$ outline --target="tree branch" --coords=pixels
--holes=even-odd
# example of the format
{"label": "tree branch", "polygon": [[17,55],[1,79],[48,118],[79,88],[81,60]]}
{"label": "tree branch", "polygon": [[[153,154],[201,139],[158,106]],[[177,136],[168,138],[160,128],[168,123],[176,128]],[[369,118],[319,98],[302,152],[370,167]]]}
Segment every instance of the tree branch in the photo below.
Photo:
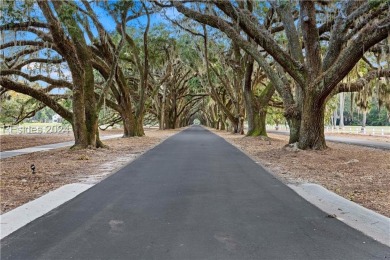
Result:
{"label": "tree branch", "polygon": [[73,84],[68,82],[69,81],[61,80],[57,80],[41,75],[37,75],[31,76],[19,70],[9,69],[11,70],[0,70],[0,76],[17,75],[22,77],[30,81],[31,82],[39,81],[43,81],[53,85],[59,86],[63,86],[72,90]]}
{"label": "tree branch", "polygon": [[321,48],[319,39],[319,35],[315,13],[315,6],[313,1],[307,1],[301,0],[300,3],[301,12],[300,10],[301,22],[301,26],[304,44],[305,48],[306,66],[307,74],[310,79],[314,79],[320,74],[322,69],[321,58],[320,54]]}
{"label": "tree branch", "polygon": [[42,91],[34,88],[32,88],[24,84],[16,82],[13,81],[4,77],[0,77],[0,85],[5,88],[20,93],[30,96],[34,98],[43,103],[52,109],[63,118],[72,124],[73,120],[73,116],[72,112],[69,111],[63,107],[52,98],[48,95]]}
{"label": "tree branch", "polygon": [[361,91],[364,87],[368,85],[369,82],[376,78],[385,77],[390,77],[390,70],[373,70],[369,72],[365,75],[366,76],[360,78],[353,82],[349,83],[339,83],[336,88],[334,92],[331,93],[336,94],[343,92],[357,92]]}
{"label": "tree branch", "polygon": [[316,79],[315,84],[324,84],[323,90],[320,98],[325,98],[331,93],[333,89],[352,69],[356,64],[371,47],[380,42],[388,37],[388,33],[390,30],[390,17],[385,17],[384,19],[373,24],[367,26],[354,37],[345,49],[341,53],[338,58],[335,62],[325,73],[322,77]]}
{"label": "tree branch", "polygon": [[[218,17],[201,13],[188,8],[178,1],[171,1],[178,11],[191,18],[201,23],[209,25],[220,30],[226,34],[230,39],[234,41],[244,50],[254,57],[260,64],[259,60],[261,55],[256,45],[250,43],[241,36],[239,32],[224,20]],[[256,37],[252,37],[258,42],[255,42],[265,49],[281,64],[283,64],[285,69],[300,85],[304,85],[304,79],[302,74],[300,71],[301,65],[296,62],[282,50],[274,40],[270,36],[262,37],[264,35],[268,34],[268,32],[260,31],[264,34],[260,34],[257,26],[250,23],[252,31],[246,30],[245,32],[249,34],[254,33]],[[240,21],[249,19],[247,14],[244,15],[240,14]]]}

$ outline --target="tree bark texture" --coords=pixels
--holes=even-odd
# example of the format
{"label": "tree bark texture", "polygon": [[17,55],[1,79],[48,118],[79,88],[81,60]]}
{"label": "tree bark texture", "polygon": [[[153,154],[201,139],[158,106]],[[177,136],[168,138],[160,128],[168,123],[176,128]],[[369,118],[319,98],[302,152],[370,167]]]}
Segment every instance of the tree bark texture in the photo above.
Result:
{"label": "tree bark texture", "polygon": [[315,100],[312,96],[304,97],[304,102],[302,114],[301,123],[299,134],[299,138],[298,147],[305,150],[307,149],[322,150],[327,148],[325,140],[324,127],[325,102],[320,102]]}

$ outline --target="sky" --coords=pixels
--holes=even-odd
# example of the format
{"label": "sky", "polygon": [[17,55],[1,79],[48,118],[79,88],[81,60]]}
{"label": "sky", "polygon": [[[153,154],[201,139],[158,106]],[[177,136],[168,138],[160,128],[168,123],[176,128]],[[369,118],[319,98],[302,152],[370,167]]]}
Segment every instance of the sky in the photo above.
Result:
{"label": "sky", "polygon": [[[107,12],[101,8],[96,6],[95,5],[94,10],[98,16],[99,20],[108,31],[111,32],[115,31],[115,23],[111,16],[107,15]],[[164,23],[168,25],[171,23],[165,19],[162,14],[158,13],[155,13],[150,15],[151,26],[162,23],[164,24]],[[130,26],[146,26],[147,22],[147,18],[145,14],[144,16],[143,16],[139,18],[128,22],[127,25]],[[164,11],[166,15],[172,19],[180,15],[178,11],[174,8],[166,8]]]}

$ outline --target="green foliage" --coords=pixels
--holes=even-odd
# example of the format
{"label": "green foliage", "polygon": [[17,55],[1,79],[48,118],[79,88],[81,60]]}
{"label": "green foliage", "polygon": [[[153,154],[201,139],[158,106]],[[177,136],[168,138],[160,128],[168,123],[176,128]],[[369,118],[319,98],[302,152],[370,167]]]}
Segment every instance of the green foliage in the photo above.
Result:
{"label": "green foliage", "polygon": [[334,112],[337,108],[339,106],[337,106],[339,99],[337,95],[334,96],[328,100],[328,101],[325,108],[325,121],[324,123],[329,125],[330,123],[331,125],[331,117]]}
{"label": "green foliage", "polygon": [[266,123],[270,125],[278,125],[282,123],[285,119],[283,114],[283,110],[278,108],[270,107],[269,108],[268,106],[267,113]]}
{"label": "green foliage", "polygon": [[199,77],[194,77],[189,80],[188,85],[190,89],[190,93],[192,93],[190,94],[199,93],[203,91],[203,87],[202,85]]}
{"label": "green foliage", "polygon": [[18,119],[18,115],[22,112],[28,110],[31,105],[27,104],[29,103],[28,101],[32,99],[28,96],[11,91],[5,94],[7,95],[1,97],[0,108],[0,123],[5,125],[14,124],[17,119]]}
{"label": "green foliage", "polygon": [[46,122],[50,121],[55,114],[55,112],[51,109],[48,107],[46,107],[36,113],[33,119],[39,122]]}
{"label": "green foliage", "polygon": [[389,0],[368,0],[368,2],[371,8],[374,8],[378,6],[382,3],[387,3],[385,2],[389,3]]}
{"label": "green foliage", "polygon": [[171,35],[172,32],[168,29],[162,24],[157,25],[152,27],[148,35],[148,42],[150,63],[155,64],[153,65],[159,66],[163,65],[166,61],[166,52],[170,49],[176,49],[176,41]]}
{"label": "green foliage", "polygon": [[134,2],[130,0],[120,0],[118,1],[102,1],[103,7],[107,10],[112,14],[116,16],[120,16],[123,12],[127,12],[128,10],[134,6]]}
{"label": "green foliage", "polygon": [[65,3],[62,3],[60,8],[58,12],[58,15],[60,19],[69,33],[73,36],[71,37],[76,37],[81,40],[82,35],[81,31],[76,22],[77,20],[78,22],[79,18],[77,15],[77,11],[76,7],[69,5]]}
{"label": "green foliage", "polygon": [[13,0],[2,0],[0,6],[0,11],[1,15],[0,18],[0,22],[3,24],[10,23],[14,23],[28,20],[30,17],[30,12],[31,12],[34,1],[32,0],[17,1]]}
{"label": "green foliage", "polygon": [[75,7],[67,4],[62,4],[60,10],[58,14],[60,19],[64,22],[66,23],[70,23],[68,22],[75,19],[76,10],[77,11]]}
{"label": "green foliage", "polygon": [[368,114],[367,115],[367,120],[366,125],[375,126],[389,126],[390,124],[390,116],[389,112],[386,108],[382,107],[379,107],[378,101],[375,97],[371,103],[371,109],[370,109]]}
{"label": "green foliage", "polygon": [[[366,125],[371,126],[386,126],[390,125],[389,118],[390,115],[386,107],[379,107],[378,100],[375,96],[369,100],[368,107],[367,120]],[[362,114],[362,110],[357,106],[355,102],[351,102],[351,95],[345,95],[345,107],[344,114],[345,125],[357,126],[361,124]],[[333,112],[337,107],[338,101],[338,96],[334,96],[327,104],[327,109],[329,109],[329,112],[326,112],[326,123],[329,123],[330,117]],[[350,109],[352,105],[352,110]]]}

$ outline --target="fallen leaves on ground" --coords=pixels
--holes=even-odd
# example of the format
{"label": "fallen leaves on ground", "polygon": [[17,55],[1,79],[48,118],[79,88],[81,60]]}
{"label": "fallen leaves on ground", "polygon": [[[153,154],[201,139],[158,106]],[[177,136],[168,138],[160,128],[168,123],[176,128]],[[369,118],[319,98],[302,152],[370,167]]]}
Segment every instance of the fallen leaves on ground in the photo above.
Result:
{"label": "fallen leaves on ground", "polygon": [[[211,130],[245,152],[269,171],[275,175],[281,180],[287,183],[305,183],[307,182],[319,184],[336,193],[341,196],[386,216],[390,218],[390,159],[390,152],[385,150],[338,143],[327,142],[329,149],[322,151],[305,151],[284,146],[288,143],[288,137],[274,134],[269,134],[270,140],[263,140],[258,137],[247,137],[226,132]],[[388,140],[388,137],[377,137],[376,141]],[[342,136],[352,138],[356,138],[356,136],[343,134]]]}
{"label": "fallen leaves on ground", "polygon": [[[102,149],[70,150],[69,147],[52,150],[21,155],[16,157],[6,158],[1,160],[1,184],[0,188],[1,202],[1,214],[39,197],[50,191],[58,188],[66,184],[81,182],[86,183],[95,183],[134,159],[144,152],[148,150],[162,141],[181,130],[167,130],[161,131],[153,129],[145,129],[146,137],[118,138],[103,141],[110,149]],[[12,143],[16,146],[20,143],[29,142],[29,144],[34,144],[51,143],[47,140],[53,141],[53,136],[43,135],[36,136],[37,141],[29,135],[18,136],[14,134]],[[32,174],[30,167],[33,163],[36,168],[36,173]],[[64,139],[54,141],[62,142]],[[114,131],[115,135],[119,133]]]}

